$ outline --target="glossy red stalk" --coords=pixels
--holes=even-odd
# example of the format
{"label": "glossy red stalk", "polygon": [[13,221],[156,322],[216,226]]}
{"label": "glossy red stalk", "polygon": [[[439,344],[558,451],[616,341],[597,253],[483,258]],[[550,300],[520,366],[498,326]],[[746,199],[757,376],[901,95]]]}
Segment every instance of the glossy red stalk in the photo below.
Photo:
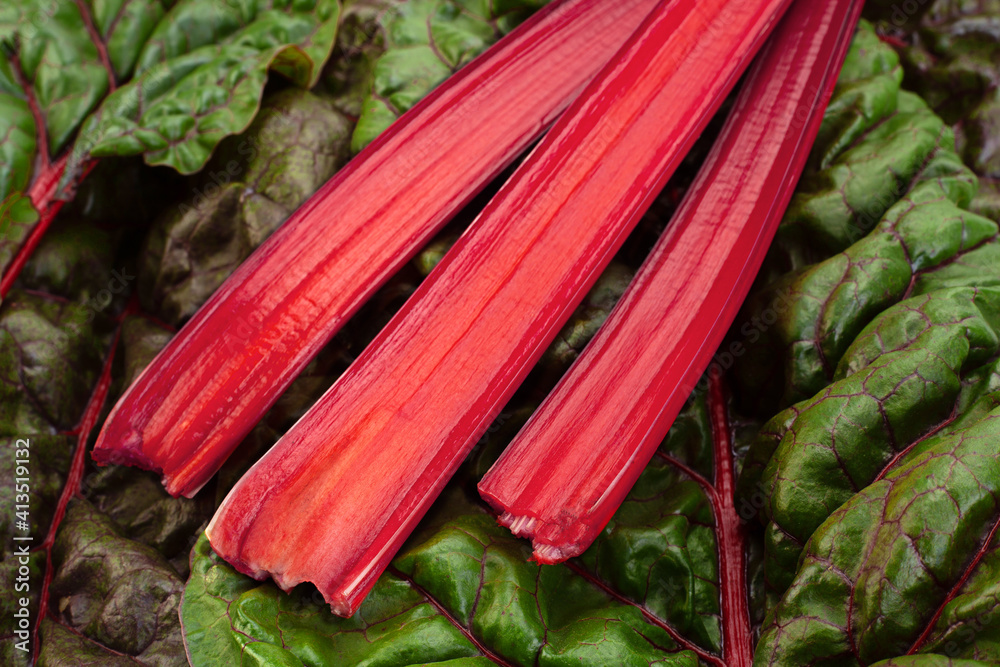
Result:
{"label": "glossy red stalk", "polygon": [[[813,0],[796,2],[755,65],[710,156],[665,233],[600,332],[479,485],[482,496],[502,513],[501,522],[533,541],[536,559],[544,563],[558,562],[582,553],[605,527],[649,461],[725,335],[748,292],[803,169],[845,57],[862,6],[861,0]],[[732,505],[731,474],[715,480],[717,493]],[[723,517],[716,515],[722,541]]]}
{"label": "glossy red stalk", "polygon": [[206,530],[214,550],[240,570],[260,579],[270,574],[284,590],[306,581],[314,582],[338,615],[352,614],[473,445],[530,370],[686,154],[785,8],[785,0],[665,0],[558,122],[409,301],[331,389],[234,487]]}
{"label": "glossy red stalk", "polygon": [[192,496],[206,483],[287,387],[360,306],[456,213],[548,127],[617,50],[656,4],[656,0],[568,0],[551,4],[445,82],[355,158],[316,193],[226,281],[130,387],[111,412],[92,455],[99,464],[122,463],[159,471],[170,494]]}

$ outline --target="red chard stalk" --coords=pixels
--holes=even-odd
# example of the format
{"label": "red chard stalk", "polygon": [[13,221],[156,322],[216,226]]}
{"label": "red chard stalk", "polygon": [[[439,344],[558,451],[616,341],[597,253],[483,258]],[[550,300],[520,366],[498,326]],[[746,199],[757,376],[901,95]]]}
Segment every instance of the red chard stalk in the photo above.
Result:
{"label": "red chard stalk", "polygon": [[[731,325],[757,273],[809,155],[857,23],[862,3],[858,0],[811,0],[795,3],[753,67],[716,145],[664,234],[600,332],[478,486],[482,496],[502,514],[500,520],[516,534],[533,540],[535,558],[542,563],[556,563],[582,553],[605,527],[653,455]],[[732,509],[732,466],[716,474],[716,520],[724,536],[722,504]]]}
{"label": "red chard stalk", "polygon": [[443,84],[386,131],[316,193],[231,276],[144,371],[114,407],[92,452],[95,462],[134,465],[160,472],[169,493],[191,497],[207,482],[295,378],[359,307],[460,209],[540,135],[572,101],[656,5],[656,0],[568,0],[549,5]]}
{"label": "red chard stalk", "polygon": [[285,590],[303,582],[314,582],[337,615],[351,616],[478,438],[514,392],[667,181],[789,4],[784,0],[664,0],[566,112],[397,315],[328,392],[232,489],[206,530],[213,549],[238,569],[259,579],[270,575]]}

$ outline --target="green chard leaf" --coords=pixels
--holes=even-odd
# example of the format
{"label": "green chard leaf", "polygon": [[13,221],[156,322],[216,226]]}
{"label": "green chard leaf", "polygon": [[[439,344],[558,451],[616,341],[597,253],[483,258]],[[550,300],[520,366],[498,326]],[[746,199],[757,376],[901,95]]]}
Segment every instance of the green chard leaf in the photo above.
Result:
{"label": "green chard leaf", "polygon": [[315,84],[335,41],[339,11],[337,0],[307,0],[299,3],[288,0],[179,0],[154,27],[135,61],[135,78],[112,93],[82,127],[72,154],[75,164],[92,157],[142,154],[149,165],[168,165],[183,173],[192,173],[204,167],[217,144],[227,136],[245,131],[258,111],[268,72],[274,70],[305,89]]}
{"label": "green chard leaf", "polygon": [[4,302],[0,315],[0,373],[4,379],[0,386],[0,436],[23,437],[27,434],[51,434],[72,429],[81,415],[98,376],[109,341],[107,324],[95,311],[82,305],[59,298],[14,291]]}
{"label": "green chard leaf", "polygon": [[[31,231],[39,220],[38,214],[31,202],[30,198],[17,191],[13,191],[8,194],[6,199],[0,200],[0,266],[5,271],[27,239]],[[28,174],[27,170],[21,173]],[[0,165],[0,171],[4,166]]]}
{"label": "green chard leaf", "polygon": [[84,635],[74,631],[50,619],[44,619],[41,624],[40,633],[42,646],[37,663],[40,667],[135,667],[136,661],[132,657],[114,652],[90,640]]}
{"label": "green chard leaf", "polygon": [[64,2],[56,0],[14,0],[0,5],[0,267],[5,271],[39,217],[26,193],[34,180],[56,170],[55,157],[67,148],[77,129],[110,90],[114,82],[128,77],[139,48],[164,13],[166,0],[113,0],[109,2]]}
{"label": "green chard leaf", "polygon": [[484,514],[462,516],[446,524],[431,539],[402,553],[391,572],[383,577],[353,619],[335,618],[315,590],[284,595],[272,583],[260,584],[242,576],[217,557],[203,538],[192,554],[192,575],[182,608],[188,646],[197,665],[213,661],[256,665],[447,664],[456,659],[500,655],[517,665],[697,665],[692,653],[674,653],[676,646],[665,631],[647,622],[638,608],[616,601],[569,568],[542,566],[527,562],[528,549]]}
{"label": "green chard leaf", "polygon": [[916,650],[992,662],[1000,661],[1000,616],[996,604],[1000,581],[997,576],[1000,565],[1000,471],[996,448],[1000,415],[996,395],[986,399],[993,408],[979,421],[927,439],[910,449],[888,473],[843,504],[815,531],[806,546],[794,581],[776,608],[757,648],[756,662],[769,665],[826,662],[847,665],[863,665]]}
{"label": "green chard leaf", "polygon": [[[76,425],[98,377],[109,342],[109,329],[103,316],[83,305],[59,297],[13,291],[0,308],[0,466],[0,500],[8,510],[0,521],[0,610],[7,619],[15,619],[0,635],[0,654],[5,665],[30,665],[31,650],[25,652],[25,637],[12,634],[18,614],[27,608],[32,628],[37,616],[46,555],[34,549],[47,532],[71,465],[71,454],[76,437],[67,433]],[[31,555],[24,555],[23,548],[30,547]],[[28,510],[17,514],[18,505]]]}
{"label": "green chard leaf", "polygon": [[125,317],[122,327],[123,348],[125,365],[123,386],[128,386],[153,359],[158,352],[163,348],[172,336],[172,332],[158,324],[142,317],[134,316]]}
{"label": "green chard leaf", "polygon": [[[25,190],[31,171],[31,163],[35,150],[40,148],[54,155],[63,148],[83,120],[98,104],[112,85],[111,76],[102,59],[103,44],[95,42],[90,31],[92,18],[81,13],[90,9],[87,5],[53,0],[16,0],[0,8],[0,37],[7,47],[0,57],[0,98],[11,115],[4,114],[2,123],[10,123],[4,130],[14,130],[16,136],[5,139],[4,152],[16,159],[13,163],[5,159],[5,167],[21,167],[14,170],[17,189]],[[46,137],[43,147],[36,146],[38,136]],[[152,2],[148,10],[153,12],[160,3]],[[0,181],[10,183],[9,172]],[[40,119],[44,119],[44,127],[38,127]],[[4,197],[10,191],[0,190]]]}
{"label": "green chard leaf", "polygon": [[122,267],[114,270],[110,280],[107,267],[115,265],[114,242],[107,231],[87,222],[65,216],[49,229],[20,274],[20,285],[27,289],[34,289],[76,301],[82,301],[93,306],[96,311],[106,310],[116,298],[124,295],[129,281],[134,278],[129,269]]}
{"label": "green chard leaf", "polygon": [[[140,271],[140,293],[144,308],[174,325],[186,320],[226,278],[289,214],[363,146],[358,145],[359,132],[373,132],[364,145],[397,117],[366,130],[365,100],[381,91],[377,64],[390,57],[382,68],[403,80],[412,105],[452,73],[488,47],[544,3],[527,1],[490,3],[443,0],[404,2],[386,0],[347,2],[332,61],[315,93],[287,90],[266,98],[256,121],[242,134],[222,142],[216,154],[192,183],[192,195],[161,215],[148,238]],[[428,53],[441,65],[439,58],[451,59],[441,75],[430,79],[414,78],[405,73],[418,54]]]}
{"label": "green chard leaf", "polygon": [[[805,174],[782,225],[765,270],[770,284],[749,299],[739,320],[748,351],[735,367],[736,384],[752,409],[762,414],[814,395],[832,380],[839,360],[855,337],[878,313],[905,298],[945,286],[998,284],[1000,273],[997,223],[967,210],[977,191],[977,178],[955,154],[952,131],[917,97],[899,89],[898,80],[884,74],[896,57],[888,46],[856,40],[847,71],[858,78],[839,84],[813,157],[822,156],[816,167]],[[856,91],[873,87],[894,91],[895,103],[874,113],[857,99]],[[834,127],[865,128],[845,141]]]}
{"label": "green chard leaf", "polygon": [[981,667],[990,663],[975,660],[953,659],[945,656],[928,654],[919,654],[915,655],[881,661],[875,664],[873,667]]}
{"label": "green chard leaf", "polygon": [[[36,552],[25,555],[23,549],[33,547],[32,541],[14,540],[28,536],[44,535],[51,521],[69,468],[72,437],[44,434],[36,434],[26,437],[0,437],[0,470],[5,471],[0,480],[0,502],[9,510],[0,522],[0,538],[5,546],[0,555],[0,612],[10,623],[0,635],[0,661],[13,667],[30,664],[29,637],[12,633],[20,626],[20,619],[27,608],[29,626],[37,618],[40,596],[40,585],[45,564],[44,554]],[[27,528],[17,524],[15,511],[18,504],[29,506]],[[27,475],[18,475],[17,460],[24,457],[25,449],[28,454]],[[18,485],[18,477],[27,478],[30,482],[26,489],[24,484]],[[27,497],[17,496],[27,490]]]}
{"label": "green chard leaf", "polygon": [[881,314],[851,347],[838,370],[839,379],[813,397],[775,416],[756,441],[741,481],[745,496],[759,495],[767,519],[768,583],[779,592],[791,583],[804,543],[834,510],[878,478],[897,455],[935,430],[951,428],[960,409],[968,407],[970,397],[997,386],[1000,376],[991,361],[1000,350],[1000,289],[950,288],[908,300]]}
{"label": "green chard leaf", "polygon": [[86,4],[53,0],[17,0],[0,4],[0,267],[4,272],[38,220],[35,204],[26,194],[34,178],[45,175],[51,165],[51,158],[64,148],[79,125],[111,87],[111,75],[102,62],[100,49],[92,39],[82,12]]}

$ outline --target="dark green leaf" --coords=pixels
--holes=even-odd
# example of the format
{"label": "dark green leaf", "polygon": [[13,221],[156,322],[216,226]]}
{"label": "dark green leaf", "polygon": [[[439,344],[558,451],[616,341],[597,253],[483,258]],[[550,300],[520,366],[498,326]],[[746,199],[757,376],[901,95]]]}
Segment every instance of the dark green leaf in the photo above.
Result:
{"label": "dark green leaf", "polygon": [[130,385],[142,370],[152,361],[155,356],[166,344],[173,334],[161,326],[145,318],[131,315],[124,320],[122,330],[122,337],[125,367],[124,387]]}
{"label": "dark green leaf", "polygon": [[[14,553],[14,549],[6,550],[0,560],[0,611],[9,623],[0,637],[0,660],[11,667],[30,667],[33,644],[30,633],[36,621],[40,597],[40,591],[45,565],[45,558],[43,553],[37,551],[27,556]],[[24,546],[6,540],[5,544]],[[21,618],[27,618],[27,626],[21,622]],[[26,600],[27,605],[20,604]],[[24,616],[26,608],[28,616]]]}
{"label": "dark green leaf", "polygon": [[[23,643],[26,637],[11,633],[18,628],[26,608],[29,631],[36,619],[45,560],[41,551],[26,555],[23,550],[35,550],[50,524],[70,465],[70,456],[74,439],[68,436],[41,434],[23,434],[17,438],[0,437],[0,470],[4,471],[0,479],[0,504],[9,510],[0,518],[0,537],[4,545],[0,557],[0,612],[10,623],[0,635],[0,655],[5,665],[29,665],[32,642]],[[16,470],[19,460],[27,474]],[[18,523],[27,517],[26,526]],[[30,651],[18,650],[19,644]],[[23,515],[15,512],[26,509]]]}
{"label": "dark green leaf", "polygon": [[[6,199],[0,200],[0,265],[5,272],[9,264],[25,241],[38,220],[38,215],[29,198],[16,191],[9,193]],[[16,173],[20,167],[16,167],[12,170]],[[22,173],[27,174],[26,168]]]}
{"label": "dark green leaf", "polygon": [[[1,202],[14,192],[23,192],[29,184],[33,167],[32,163],[36,147],[36,126],[30,110],[26,101],[16,88],[10,93],[0,80],[0,193]],[[0,52],[0,77],[2,77],[4,68],[9,66],[4,63],[5,56]]]}
{"label": "dark green leaf", "polygon": [[161,666],[176,665],[184,661],[184,651],[177,611],[183,589],[183,580],[154,548],[124,538],[113,521],[84,500],[75,500],[69,506],[54,547],[53,558],[56,572],[51,589],[52,602],[62,622],[113,651],[135,657],[143,664]]}
{"label": "dark green leaf", "polygon": [[907,85],[921,94],[947,122],[953,125],[959,135],[960,152],[968,164],[980,175],[1000,177],[1000,43],[1000,34],[995,26],[1000,11],[1000,2],[989,0],[974,2],[963,0],[937,0],[921,21],[911,44],[902,50],[903,62],[907,71]]}
{"label": "dark green leaf", "polygon": [[20,274],[20,285],[29,289],[45,290],[49,293],[77,301],[83,301],[97,311],[109,310],[116,297],[126,294],[134,273],[122,266],[109,272],[107,267],[114,266],[114,247],[110,236],[106,230],[74,220],[63,218],[48,231]]}
{"label": "dark green leaf", "polygon": [[121,81],[131,76],[140,53],[174,0],[88,0],[95,27],[105,43],[109,59],[117,79]]}
{"label": "dark green leaf", "polygon": [[176,570],[187,575],[188,555],[196,534],[210,519],[214,507],[208,498],[173,498],[166,493],[155,474],[129,468],[115,466],[98,469],[85,478],[81,493],[95,508],[114,521],[123,536],[153,548],[174,565]]}
{"label": "dark green leaf", "polygon": [[[40,536],[44,534],[52,520],[58,498],[70,465],[70,456],[74,439],[70,436],[47,434],[31,434],[25,433],[15,437],[0,437],[0,467],[5,473],[0,479],[0,503],[6,508],[14,508],[16,504],[27,504],[30,509],[27,529],[15,527],[15,516],[11,511],[0,516],[0,535],[8,547],[14,535]],[[29,480],[26,503],[24,498],[16,499],[17,495],[25,491],[17,489],[15,470],[17,459],[25,460]],[[27,455],[14,455],[18,451],[27,452]]]}
{"label": "dark green leaf", "polygon": [[[740,479],[740,495],[746,508],[760,508],[765,530],[765,572],[769,613],[754,664],[796,665],[947,664],[951,658],[997,661],[996,566],[997,485],[1000,475],[996,428],[1000,396],[1000,246],[997,222],[969,211],[991,212],[976,196],[977,179],[955,154],[951,131],[916,97],[890,85],[882,63],[892,62],[888,47],[871,41],[866,52],[853,53],[844,70],[860,77],[837,91],[813,157],[770,259],[770,282],[747,303],[740,335],[748,338],[748,353],[735,367],[744,405],[757,409],[789,406],[764,425],[751,447]],[[850,96],[867,79],[885,90],[897,89],[896,107],[867,103],[879,96]],[[842,142],[836,127],[864,128]],[[921,659],[899,658],[911,651],[938,655]],[[936,20],[939,2],[924,20]]]}
{"label": "dark green leaf", "polygon": [[939,655],[919,654],[900,658],[896,658],[878,662],[872,667],[980,667],[991,664],[991,663],[972,660],[954,659]]}
{"label": "dark green leaf", "polygon": [[[772,263],[794,268],[749,300],[744,309],[742,336],[747,337],[748,351],[736,366],[736,377],[749,405],[760,411],[786,406],[815,394],[832,380],[839,360],[855,337],[877,314],[906,297],[947,286],[1000,284],[1000,265],[994,261],[1000,252],[996,223],[966,210],[976,192],[976,178],[954,153],[951,131],[915,96],[897,90],[898,106],[842,148],[839,141],[815,146],[814,155],[834,154],[827,167],[806,175],[784,221],[772,255]],[[833,105],[844,126],[869,125],[869,115],[855,106],[856,81],[838,88]],[[891,59],[889,48],[876,44],[848,65],[862,71],[862,63]],[[866,81],[883,89],[890,85],[881,65],[872,68],[877,74]],[[834,252],[839,253],[812,265],[802,264],[821,247],[828,248],[820,260]],[[867,203],[851,194],[856,187]]]}
{"label": "dark green leaf", "polygon": [[0,435],[22,437],[26,434],[47,433],[72,429],[76,424],[90,395],[102,365],[108,342],[107,336],[95,330],[94,325],[101,323],[101,317],[90,308],[58,298],[13,291],[0,309],[0,407]]}
{"label": "dark green leaf", "polygon": [[1000,179],[981,178],[980,181],[980,190],[976,197],[970,205],[970,209],[983,216],[988,217],[996,221],[1000,222]]}
{"label": "dark green leaf", "polygon": [[803,544],[836,508],[873,482],[895,456],[937,428],[952,429],[953,414],[963,407],[962,394],[982,390],[981,383],[970,383],[975,371],[988,371],[987,387],[994,387],[1000,378],[989,362],[1000,350],[1000,289],[954,288],[907,300],[880,315],[851,347],[837,371],[838,379],[811,399],[802,402],[778,415],[764,428],[741,480],[744,496],[760,496],[767,518],[768,582],[778,593],[786,589],[795,573]]}
{"label": "dark green leaf", "polygon": [[613,307],[625,292],[634,275],[634,271],[622,264],[611,262],[544,354],[540,363],[543,368],[555,378],[561,377],[578,357],[588,342],[594,337],[609,315]]}
{"label": "dark green leaf", "polygon": [[38,667],[135,667],[136,661],[129,656],[116,653],[89,639],[85,636],[47,618],[41,625],[41,649],[38,661]]}
{"label": "dark green leaf", "polygon": [[656,458],[643,473],[628,498],[590,550],[582,558],[583,562],[604,581],[631,600],[639,601],[656,616],[668,620],[679,632],[699,645],[717,653],[721,651],[721,615],[717,548],[712,509],[703,489],[695,482],[684,478],[668,463]]}

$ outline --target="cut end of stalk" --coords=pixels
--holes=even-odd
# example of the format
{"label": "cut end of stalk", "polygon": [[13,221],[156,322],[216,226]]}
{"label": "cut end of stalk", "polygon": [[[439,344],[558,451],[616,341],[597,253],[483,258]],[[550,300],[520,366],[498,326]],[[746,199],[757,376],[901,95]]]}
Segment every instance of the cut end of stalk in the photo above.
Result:
{"label": "cut end of stalk", "polygon": [[562,549],[553,545],[540,544],[536,541],[533,541],[533,559],[540,564],[547,565],[552,565],[564,562],[570,558],[573,554],[568,554]]}
{"label": "cut end of stalk", "polygon": [[[256,568],[243,558],[236,555],[223,553],[219,546],[214,534],[214,518],[205,531],[206,536],[214,552],[231,566],[239,572],[256,580],[261,581],[273,575],[265,569]],[[283,590],[287,592],[287,589],[276,575],[274,578],[275,583]]]}
{"label": "cut end of stalk", "polygon": [[499,517],[498,522],[511,530],[515,536],[529,538],[534,535],[534,531],[539,522],[536,518],[525,516],[516,516],[510,512],[505,512]]}
{"label": "cut end of stalk", "polygon": [[148,470],[160,475],[162,485],[171,496],[193,498],[204,485],[205,481],[194,485],[190,476],[182,470],[165,471],[164,466],[146,453],[141,435],[136,430],[131,430],[124,434],[102,430],[91,453],[91,457],[97,466],[122,465]]}
{"label": "cut end of stalk", "polygon": [[550,565],[561,563],[580,554],[582,550],[578,545],[554,544],[544,541],[540,534],[544,532],[547,525],[538,518],[526,516],[518,516],[508,511],[504,511],[498,519],[499,523],[510,529],[513,535],[532,540],[533,554],[532,559],[541,564]]}
{"label": "cut end of stalk", "polygon": [[176,475],[170,475],[164,474],[159,470],[155,471],[161,473],[161,483],[166,491],[174,498],[180,497],[193,498],[203,488],[204,483],[191,487],[186,479],[181,479]]}
{"label": "cut end of stalk", "polygon": [[286,593],[290,593],[298,586],[305,583],[313,584],[316,588],[312,592],[313,602],[319,602],[316,597],[317,592],[329,606],[332,613],[343,618],[349,618],[353,616],[360,604],[360,600],[354,599],[340,591],[329,589],[329,584],[325,589],[319,582],[299,577],[286,576],[286,574],[267,571],[258,571],[257,577],[250,573],[255,579],[262,580],[271,577],[277,586]]}
{"label": "cut end of stalk", "polygon": [[113,464],[131,466],[153,471],[162,475],[162,470],[143,450],[141,436],[134,432],[124,437],[116,438],[117,442],[114,446],[109,443],[109,438],[102,432],[90,456],[99,467]]}
{"label": "cut end of stalk", "polygon": [[331,599],[331,598],[323,594],[325,600],[330,606],[331,612],[337,616],[344,618],[350,618],[357,611],[347,599],[338,596]]}
{"label": "cut end of stalk", "polygon": [[215,529],[215,517],[205,530],[209,544],[217,555],[239,572],[258,581],[270,579],[285,593],[291,593],[295,587],[305,583],[313,584],[316,590],[313,594],[313,602],[319,602],[315,597],[316,593],[322,596],[325,603],[329,605],[332,613],[340,617],[348,618],[354,615],[365,595],[346,595],[343,590],[330,590],[330,582],[326,582],[325,589],[323,583],[312,579],[293,575],[288,572],[262,567],[237,553],[231,554],[225,552],[225,540],[221,539]]}
{"label": "cut end of stalk", "polygon": [[124,445],[120,448],[100,447],[100,441],[91,452],[91,457],[97,466],[118,465],[136,467],[154,472],[160,476],[162,484],[167,492],[173,497],[181,497],[192,498],[204,485],[200,485],[196,488],[186,488],[183,480],[179,480],[175,476],[164,473],[163,467],[159,465],[143,452],[141,446]]}

